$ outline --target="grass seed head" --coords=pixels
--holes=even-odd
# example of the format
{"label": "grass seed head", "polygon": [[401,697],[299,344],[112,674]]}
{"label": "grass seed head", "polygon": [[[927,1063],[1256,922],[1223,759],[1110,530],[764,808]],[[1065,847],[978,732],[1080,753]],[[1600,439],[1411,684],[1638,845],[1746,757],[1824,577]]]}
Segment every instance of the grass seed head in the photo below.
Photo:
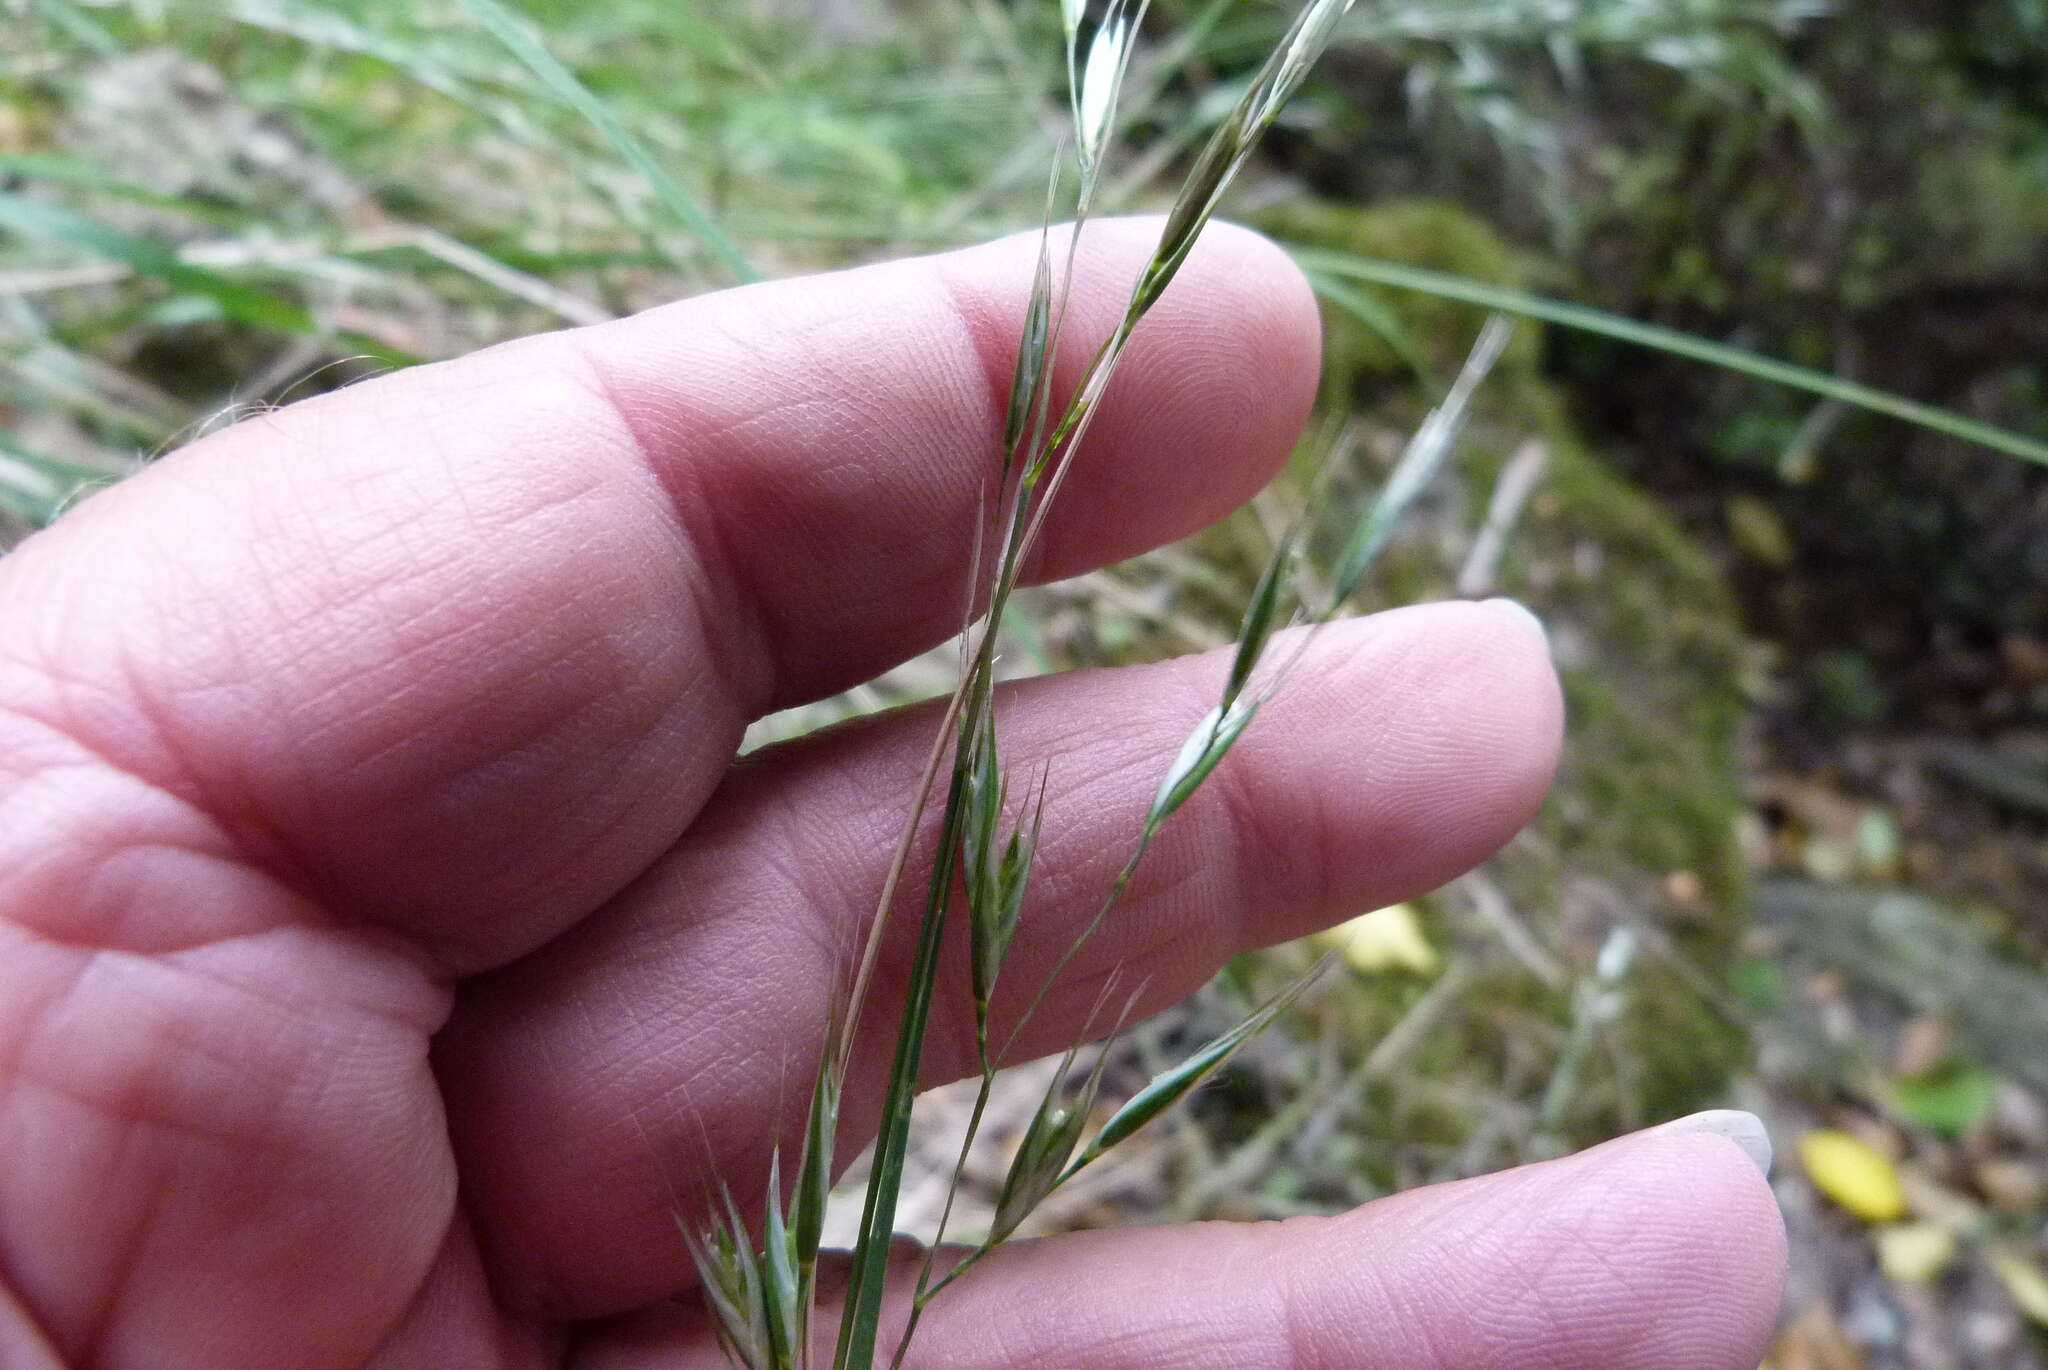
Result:
{"label": "grass seed head", "polygon": [[1108,139],[1132,31],[1120,14],[1111,14],[1095,32],[1083,72],[1077,114],[1076,140],[1084,170],[1093,170]]}
{"label": "grass seed head", "polygon": [[1063,1179],[1092,1109],[1100,1076],[1099,1065],[1074,1099],[1065,1100],[1066,1082],[1077,1052],[1070,1049],[1055,1074],[1017,1149],[1000,1195],[990,1237],[991,1244],[1005,1240]]}
{"label": "grass seed head", "polygon": [[1195,728],[1162,781],[1147,816],[1146,828],[1154,830],[1189,800],[1233,746],[1259,710],[1262,700],[1240,697],[1211,711]]}

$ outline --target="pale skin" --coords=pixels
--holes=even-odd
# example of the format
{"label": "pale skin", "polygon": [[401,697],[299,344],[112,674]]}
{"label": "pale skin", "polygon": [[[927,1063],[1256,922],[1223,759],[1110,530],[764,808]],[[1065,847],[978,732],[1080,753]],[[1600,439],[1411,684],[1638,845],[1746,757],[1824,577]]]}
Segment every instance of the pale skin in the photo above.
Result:
{"label": "pale skin", "polygon": [[[90,501],[0,563],[0,1363],[10,1370],[708,1369],[716,1364],[672,1219],[720,1171],[751,1191],[773,1127],[794,1115],[835,981],[871,909],[935,715],[898,713],[732,763],[748,719],[852,684],[950,634],[1036,246],[1031,240],[727,293],[398,375],[237,424]],[[1736,1146],[1716,1136],[1654,1134],[1551,1163],[1290,1224],[1105,1233],[1014,1245],[932,1305],[914,1366],[1347,1367],[1753,1370],[1776,1310],[1784,1240],[1765,1180]],[[1190,990],[1226,957],[1425,890],[1482,860],[1532,815],[1556,762],[1562,710],[1542,642],[1500,606],[1443,604],[1335,626],[1203,794],[1174,821],[1126,903],[1034,1022],[1023,1055],[1064,1046],[1115,966],[1140,970],[1148,1011]],[[1197,529],[1245,499],[1285,457],[1316,383],[1316,312],[1300,276],[1261,239],[1219,226],[1146,325],[1047,531],[1033,575],[1064,577]],[[1215,656],[1031,682],[1006,700],[1009,758],[1051,774],[1042,880],[1008,975],[1027,985],[1089,915],[1168,757],[1211,701],[1226,663]],[[1156,228],[1115,222],[1093,228],[1076,281],[1075,339],[1103,336]],[[871,1129],[888,1014],[872,1013],[853,1075],[842,1155]],[[934,1084],[974,1068],[959,1000],[942,1005],[928,1064]]]}

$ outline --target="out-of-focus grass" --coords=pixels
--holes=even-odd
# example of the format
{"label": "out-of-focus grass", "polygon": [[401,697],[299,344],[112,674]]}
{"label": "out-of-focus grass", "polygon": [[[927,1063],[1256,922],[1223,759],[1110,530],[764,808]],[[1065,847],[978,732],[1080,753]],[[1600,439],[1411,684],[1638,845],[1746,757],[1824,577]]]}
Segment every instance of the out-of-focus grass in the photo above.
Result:
{"label": "out-of-focus grass", "polygon": [[526,15],[593,102],[580,106],[464,3],[294,3],[284,0],[91,7],[35,0],[0,63],[0,419],[14,438],[0,482],[18,519],[47,517],[49,483],[75,483],[75,467],[109,475],[243,406],[342,382],[371,368],[449,355],[540,327],[592,321],[731,281],[738,249],[775,274],[970,239],[1029,219],[1046,151],[992,167],[990,149],[1034,147],[1039,103],[1019,90],[1052,77],[1021,55],[1045,50],[998,9],[935,8],[917,24],[859,41],[821,31],[806,15],[734,2],[528,5]]}
{"label": "out-of-focus grass", "polygon": [[[576,3],[534,0],[512,11],[499,0],[232,0],[78,6],[69,0],[33,0],[22,26],[29,39],[0,55],[0,346],[0,400],[30,418],[17,446],[95,468],[120,465],[189,433],[189,425],[135,425],[115,416],[115,391],[152,386],[206,416],[278,397],[286,383],[337,384],[371,366],[438,357],[543,326],[590,321],[746,276],[751,262],[769,275],[965,241],[1032,222],[1060,120],[1056,5],[922,4],[903,14],[851,0]],[[1504,168],[1534,180],[1542,204],[1566,195],[1548,155],[1567,112],[1518,95],[1507,74],[1516,61],[1548,64],[1567,90],[1597,64],[1636,63],[1690,80],[1706,98],[1752,102],[1812,130],[1823,118],[1780,45],[1816,12],[1805,0],[1720,0],[1669,12],[1631,5],[1475,0],[1361,9],[1348,36],[1380,47],[1403,71],[1411,102],[1442,107],[1500,146]],[[1214,0],[1162,8],[1161,39],[1141,51],[1131,86],[1139,152],[1111,172],[1107,203],[1140,207],[1226,108],[1244,55],[1271,40],[1277,13]],[[1286,117],[1309,145],[1354,131],[1360,116],[1327,84]],[[121,384],[55,387],[26,358],[54,344],[124,373]],[[1373,308],[1373,296],[1326,278],[1333,308]],[[1251,188],[1251,202],[1290,193],[1276,180]]]}

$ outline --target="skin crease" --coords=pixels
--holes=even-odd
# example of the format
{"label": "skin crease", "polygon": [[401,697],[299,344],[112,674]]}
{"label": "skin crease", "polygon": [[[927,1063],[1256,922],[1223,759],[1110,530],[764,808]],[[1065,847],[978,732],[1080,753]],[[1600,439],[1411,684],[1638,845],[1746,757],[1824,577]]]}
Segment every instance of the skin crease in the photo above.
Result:
{"label": "skin crease", "polygon": [[[793,1110],[788,1080],[823,1032],[825,990],[865,917],[932,720],[912,710],[731,761],[749,718],[844,687],[948,635],[1036,248],[1026,240],[722,294],[405,373],[236,425],[96,497],[0,563],[0,1157],[0,1367],[155,1370],[711,1365],[672,1222],[718,1167],[738,1178]],[[1659,1135],[1305,1224],[1100,1234],[1016,1247],[938,1303],[913,1365],[1750,1367],[1774,1317],[1783,1238],[1762,1176],[1725,1140]],[[1211,784],[1173,823],[1118,916],[1051,999],[1027,1048],[1061,1046],[1114,966],[1141,966],[1162,1003],[1231,955],[1424,890],[1482,859],[1530,816],[1556,762],[1561,706],[1542,642],[1506,608],[1445,604],[1334,626]],[[1221,517],[1284,460],[1315,386],[1315,310],[1300,275],[1262,239],[1219,226],[1141,331],[1032,568],[1049,579],[1127,556]],[[1088,913],[1167,757],[1213,699],[1222,657],[1021,684],[1004,704],[1012,764],[1049,767],[1054,800],[1013,984],[1047,964]],[[1157,223],[1094,225],[1078,265],[1066,386],[1114,318]],[[854,1075],[842,1155],[871,1125],[886,1013],[872,1014]],[[967,1070],[957,1001],[940,1005],[929,1078]]]}

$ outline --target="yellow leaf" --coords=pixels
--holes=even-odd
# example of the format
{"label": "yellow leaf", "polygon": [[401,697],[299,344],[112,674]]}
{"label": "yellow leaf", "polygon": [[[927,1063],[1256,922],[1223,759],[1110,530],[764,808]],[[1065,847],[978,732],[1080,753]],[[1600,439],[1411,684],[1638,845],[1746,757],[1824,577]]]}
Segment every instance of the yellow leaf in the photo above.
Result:
{"label": "yellow leaf", "polygon": [[1881,1268],[1888,1277],[1902,1283],[1925,1284],[1938,1280],[1955,1258],[1957,1242],[1953,1233],[1938,1224],[1926,1222],[1911,1222],[1882,1227],[1875,1235]]}
{"label": "yellow leaf", "polygon": [[1799,1151],[1806,1171],[1817,1188],[1838,1205],[1869,1223],[1893,1222],[1907,1215],[1907,1201],[1898,1173],[1888,1158],[1854,1135],[1842,1131],[1822,1130],[1807,1133],[1799,1140]]}
{"label": "yellow leaf", "polygon": [[2016,1304],[2027,1317],[2041,1326],[2048,1327],[2048,1274],[2044,1274],[2040,1266],[2013,1249],[2001,1248],[1991,1252],[1991,1264]]}
{"label": "yellow leaf", "polygon": [[1400,970],[1426,976],[1437,972],[1441,959],[1424,934],[1414,908],[1403,903],[1366,914],[1316,935],[1313,941],[1341,955],[1351,966],[1368,975]]}

